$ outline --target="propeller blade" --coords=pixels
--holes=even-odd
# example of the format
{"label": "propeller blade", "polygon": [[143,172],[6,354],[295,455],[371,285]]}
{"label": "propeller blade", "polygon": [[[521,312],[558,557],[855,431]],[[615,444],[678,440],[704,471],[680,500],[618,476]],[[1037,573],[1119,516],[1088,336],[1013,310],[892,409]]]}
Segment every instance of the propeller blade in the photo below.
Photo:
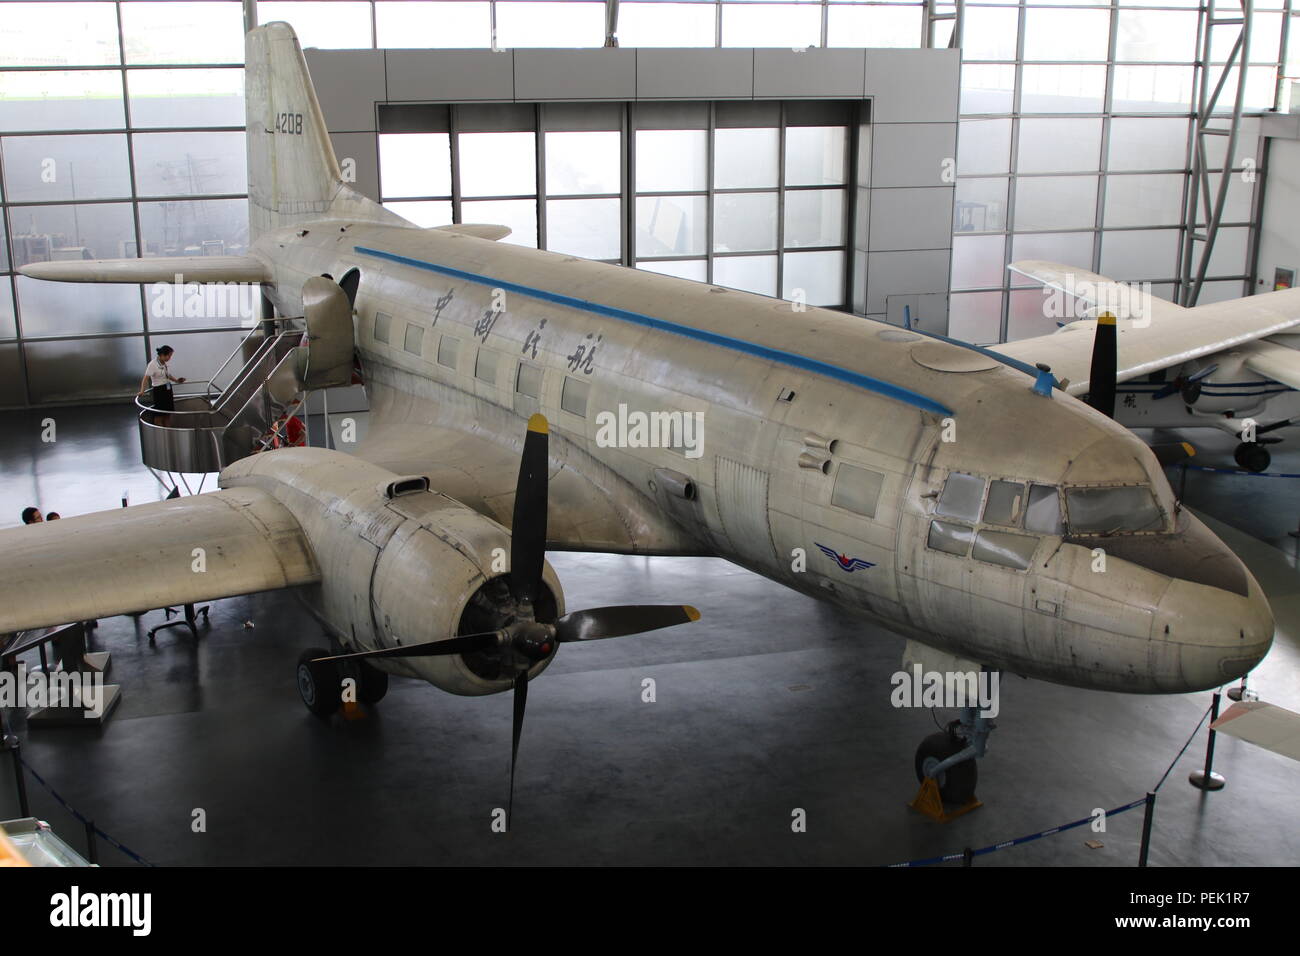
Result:
{"label": "propeller blade", "polygon": [[548,422],[542,414],[533,414],[529,420],[518,476],[511,529],[510,588],[512,596],[519,602],[532,602],[541,588],[547,525],[548,477]]}
{"label": "propeller blade", "polygon": [[1187,377],[1186,382],[1197,382],[1217,371],[1219,367],[1218,364],[1212,364],[1204,368]]}
{"label": "propeller blade", "polygon": [[513,794],[516,765],[526,706],[528,681],[527,670],[518,672],[514,680],[513,696],[512,747],[509,796],[506,823],[506,829],[509,830],[513,824]]}
{"label": "propeller blade", "polygon": [[1165,384],[1151,396],[1153,400],[1160,400],[1180,392],[1180,383],[1176,380]]}
{"label": "propeller blade", "polygon": [[1115,315],[1106,311],[1098,316],[1090,369],[1088,404],[1108,417],[1114,418],[1117,367],[1117,332]]}
{"label": "propeller blade", "polygon": [[499,646],[506,638],[505,631],[490,631],[430,642],[317,658],[312,662],[329,662],[361,658],[445,656],[491,649]]}
{"label": "propeller blade", "polygon": [[1175,442],[1150,446],[1159,463],[1163,466],[1178,464],[1195,456],[1196,452],[1194,446],[1187,442]]}
{"label": "propeller blade", "polygon": [[672,605],[627,605],[592,608],[567,614],[556,623],[556,640],[561,643],[567,642],[597,640],[631,635],[695,621],[701,617],[699,611],[692,606]]}

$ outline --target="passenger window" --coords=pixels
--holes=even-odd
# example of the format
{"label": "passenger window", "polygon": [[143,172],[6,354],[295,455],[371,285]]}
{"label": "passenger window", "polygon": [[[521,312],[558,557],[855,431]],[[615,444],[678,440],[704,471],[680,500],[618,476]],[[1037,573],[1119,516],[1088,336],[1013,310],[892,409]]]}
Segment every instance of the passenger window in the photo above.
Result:
{"label": "passenger window", "polygon": [[1018,570],[1027,570],[1040,539],[1024,535],[983,529],[976,537],[971,556],[978,560]]}
{"label": "passenger window", "polygon": [[497,353],[481,347],[478,351],[475,366],[475,378],[495,385],[497,369]]}
{"label": "passenger window", "polygon": [[983,518],[984,522],[1011,527],[1019,527],[1025,501],[1024,493],[1025,487],[1023,483],[1001,480],[991,481]]}
{"label": "passenger window", "polygon": [[442,335],[439,340],[437,355],[437,363],[445,367],[455,369],[457,364],[458,350],[458,340],[448,335]]}
{"label": "passenger window", "polygon": [[985,479],[971,475],[954,472],[948,476],[936,508],[938,514],[974,521],[979,517],[984,494]]}
{"label": "passenger window", "polygon": [[388,344],[390,340],[391,315],[383,312],[376,312],[374,318],[374,325],[373,336],[376,341],[381,343]]}
{"label": "passenger window", "polygon": [[830,504],[870,517],[875,517],[878,501],[884,478],[883,474],[842,462],[837,471]]}
{"label": "passenger window", "polygon": [[416,355],[421,355],[424,327],[413,324],[408,324],[406,328],[403,347],[406,352]]}
{"label": "passenger window", "polygon": [[968,552],[973,534],[973,529],[965,526],[937,520],[932,520],[928,537],[928,546],[932,549],[964,557]]}
{"label": "passenger window", "polygon": [[589,383],[570,377],[566,376],[563,384],[561,398],[561,409],[580,417],[586,417]]}
{"label": "passenger window", "polygon": [[1026,506],[1024,528],[1029,531],[1050,534],[1061,534],[1065,528],[1061,514],[1057,487],[1037,484],[1029,485],[1028,502]]}
{"label": "passenger window", "polygon": [[542,379],[542,369],[521,362],[518,367],[516,382],[516,389],[519,393],[536,399],[540,398]]}

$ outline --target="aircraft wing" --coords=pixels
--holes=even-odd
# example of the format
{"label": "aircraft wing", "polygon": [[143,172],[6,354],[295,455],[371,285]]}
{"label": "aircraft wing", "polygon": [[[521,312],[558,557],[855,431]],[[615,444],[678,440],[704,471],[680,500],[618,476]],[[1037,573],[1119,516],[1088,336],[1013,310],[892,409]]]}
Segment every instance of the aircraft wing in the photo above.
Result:
{"label": "aircraft wing", "polygon": [[271,281],[270,272],[262,261],[250,256],[193,256],[84,260],[31,263],[18,268],[20,274],[36,279],[67,282],[134,283],[175,282],[177,274],[186,282],[200,283],[223,282],[263,283]]}
{"label": "aircraft wing", "polygon": [[[553,433],[550,442],[547,549],[633,554],[711,554],[705,543],[688,535],[666,515],[677,501],[651,502],[606,466],[584,458],[581,469],[569,464],[571,445]],[[371,426],[355,452],[358,457],[398,474],[428,475],[432,488],[509,527],[512,523],[515,488],[522,446],[516,439],[505,440],[486,430],[471,431],[445,423],[393,424]],[[371,408],[371,419],[397,420],[401,416],[380,405]]]}
{"label": "aircraft wing", "polygon": [[1213,730],[1235,737],[1296,760],[1300,760],[1300,715],[1284,708],[1261,701],[1243,701],[1235,703],[1210,726]]}
{"label": "aircraft wing", "polygon": [[272,497],[259,489],[240,487],[80,516],[0,531],[0,634],[311,583],[321,579],[317,562],[294,517]]}
{"label": "aircraft wing", "polygon": [[[1096,275],[1054,263],[1016,262],[1010,268],[1073,295],[1094,289],[1094,299],[1101,308],[1108,308],[1117,300],[1128,305],[1139,317],[1125,318],[1122,309],[1117,324],[1117,381],[1122,382],[1251,343],[1300,324],[1300,290],[1287,290],[1186,309],[1142,293],[1116,291],[1131,288]],[[1074,396],[1088,393],[1095,319],[1072,322],[1052,334],[1012,341],[996,347],[996,351],[1032,365],[1040,363],[1050,366],[1058,381],[1067,380],[1066,390]]]}
{"label": "aircraft wing", "polygon": [[1278,343],[1266,341],[1256,341],[1248,344],[1239,350],[1246,355],[1244,363],[1246,367],[1260,375],[1295,389],[1300,389],[1300,351]]}

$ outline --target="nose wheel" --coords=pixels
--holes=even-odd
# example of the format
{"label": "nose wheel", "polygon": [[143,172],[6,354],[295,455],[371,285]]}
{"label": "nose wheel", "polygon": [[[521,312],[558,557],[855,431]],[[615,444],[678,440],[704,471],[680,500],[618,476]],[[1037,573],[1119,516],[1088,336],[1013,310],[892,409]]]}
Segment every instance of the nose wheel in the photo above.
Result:
{"label": "nose wheel", "polygon": [[950,725],[950,730],[929,735],[922,741],[915,754],[915,772],[919,783],[924,783],[927,778],[934,780],[937,785],[940,798],[944,804],[965,804],[974,799],[978,775],[978,766],[973,757],[940,769],[944,762],[964,750],[968,741],[955,733],[955,726]]}
{"label": "nose wheel", "polygon": [[995,726],[991,720],[982,716],[976,707],[963,707],[960,718],[951,722],[945,731],[929,735],[922,741],[915,754],[914,765],[917,778],[921,785],[916,796],[909,806],[939,822],[947,822],[982,805],[975,795],[978,772],[976,759],[985,756],[988,737]]}

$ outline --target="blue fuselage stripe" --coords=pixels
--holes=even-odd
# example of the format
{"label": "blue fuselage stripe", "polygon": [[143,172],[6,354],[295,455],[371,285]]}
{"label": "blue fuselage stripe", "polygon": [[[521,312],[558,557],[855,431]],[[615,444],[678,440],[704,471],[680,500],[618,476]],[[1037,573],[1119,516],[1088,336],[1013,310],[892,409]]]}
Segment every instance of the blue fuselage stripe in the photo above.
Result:
{"label": "blue fuselage stripe", "polygon": [[357,246],[353,249],[357,253],[436,273],[590,313],[673,334],[750,355],[779,364],[828,377],[935,414],[952,417],[953,412],[941,403],[917,392],[847,369],[814,359],[714,332],[557,293],[380,250]]}

